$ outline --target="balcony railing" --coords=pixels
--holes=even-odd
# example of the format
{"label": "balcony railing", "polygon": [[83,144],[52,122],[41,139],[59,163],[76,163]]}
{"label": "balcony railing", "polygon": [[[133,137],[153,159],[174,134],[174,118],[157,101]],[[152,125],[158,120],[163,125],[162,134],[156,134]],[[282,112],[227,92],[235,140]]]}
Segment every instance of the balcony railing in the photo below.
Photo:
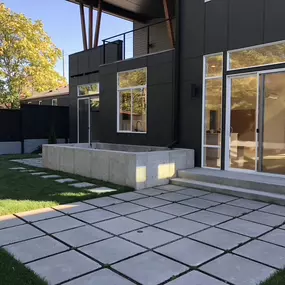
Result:
{"label": "balcony railing", "polygon": [[145,25],[138,27],[143,24],[133,24],[139,28],[121,34],[110,37],[103,40],[103,60],[106,64],[106,46],[111,44],[118,45],[122,50],[122,58],[123,60],[158,52],[164,51],[169,49],[174,48],[175,42],[175,18],[162,21],[160,21],[150,25]]}

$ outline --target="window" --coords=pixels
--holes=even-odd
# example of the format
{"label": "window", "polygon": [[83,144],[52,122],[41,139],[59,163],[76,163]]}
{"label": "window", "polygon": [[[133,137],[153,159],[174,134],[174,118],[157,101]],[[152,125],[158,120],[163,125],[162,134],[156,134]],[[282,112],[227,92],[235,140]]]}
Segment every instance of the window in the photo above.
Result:
{"label": "window", "polygon": [[38,105],[42,105],[42,101],[38,101]]}
{"label": "window", "polygon": [[119,132],[127,132],[142,133],[146,133],[147,129],[147,69],[145,68],[140,69],[118,73],[118,80],[117,84],[118,94],[118,109],[117,128]]}
{"label": "window", "polygon": [[204,76],[203,99],[203,134],[202,140],[203,166],[205,167],[220,168],[221,156],[221,140],[222,118],[222,86],[223,64],[223,54],[218,54],[216,55],[210,55],[204,57]]}
{"label": "window", "polygon": [[30,102],[29,100],[28,104],[32,104],[31,100]]}
{"label": "window", "polygon": [[247,48],[228,52],[228,70],[235,70],[240,69],[260,66],[274,64],[285,63],[285,42],[280,43],[268,44],[261,46]]}
{"label": "window", "polygon": [[57,106],[58,104],[58,100],[56,99],[52,99],[52,106]]}
{"label": "window", "polygon": [[82,85],[78,86],[78,96],[87,96],[99,94],[99,83],[92,83],[90,84]]}

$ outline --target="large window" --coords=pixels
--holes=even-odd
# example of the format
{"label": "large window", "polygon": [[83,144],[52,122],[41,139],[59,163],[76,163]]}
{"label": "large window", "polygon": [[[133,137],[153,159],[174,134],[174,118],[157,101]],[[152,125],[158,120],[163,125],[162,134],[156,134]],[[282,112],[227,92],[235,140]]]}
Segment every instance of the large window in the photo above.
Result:
{"label": "large window", "polygon": [[95,95],[99,94],[99,83],[89,83],[91,84],[82,85],[78,86],[78,96],[88,96]]}
{"label": "large window", "polygon": [[228,52],[228,70],[234,70],[253,67],[275,64],[284,63],[285,61],[285,42],[277,43],[267,44],[260,46],[252,47]]}
{"label": "large window", "polygon": [[118,80],[117,84],[118,92],[118,109],[117,128],[118,132],[122,132],[147,133],[147,69],[145,68],[140,69],[118,73]]}
{"label": "large window", "polygon": [[218,54],[216,55],[210,55],[204,57],[204,76],[203,99],[204,104],[203,105],[203,130],[202,145],[203,161],[202,163],[204,167],[220,168],[221,162],[221,140],[222,118],[222,86],[223,64],[223,54]]}

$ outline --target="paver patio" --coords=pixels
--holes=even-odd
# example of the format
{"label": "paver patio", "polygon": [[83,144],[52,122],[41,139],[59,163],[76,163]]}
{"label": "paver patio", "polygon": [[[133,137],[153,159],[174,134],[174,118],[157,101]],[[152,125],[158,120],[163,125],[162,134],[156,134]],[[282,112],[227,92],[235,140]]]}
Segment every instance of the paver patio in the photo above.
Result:
{"label": "paver patio", "polygon": [[113,285],[129,285],[133,284],[154,285],[162,284],[177,285],[201,285],[256,285],[268,277],[276,270],[285,266],[285,207],[203,191],[169,185],[149,189],[58,206],[50,209],[0,217],[0,246],[7,250],[51,284],[82,285],[96,284]]}

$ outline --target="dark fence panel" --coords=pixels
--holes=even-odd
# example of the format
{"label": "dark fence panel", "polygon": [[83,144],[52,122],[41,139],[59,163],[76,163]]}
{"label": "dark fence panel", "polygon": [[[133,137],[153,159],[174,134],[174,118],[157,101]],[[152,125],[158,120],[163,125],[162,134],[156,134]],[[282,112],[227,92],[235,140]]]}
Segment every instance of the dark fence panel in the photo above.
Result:
{"label": "dark fence panel", "polygon": [[19,110],[11,110],[1,109],[0,112],[0,140],[1,142],[12,141],[21,141],[21,122],[20,117],[21,119],[21,111]]}
{"label": "dark fence panel", "polygon": [[22,105],[21,107],[23,139],[44,139],[48,138],[52,130],[54,130],[57,138],[62,138],[69,139],[69,107],[57,106],[31,105]]}

